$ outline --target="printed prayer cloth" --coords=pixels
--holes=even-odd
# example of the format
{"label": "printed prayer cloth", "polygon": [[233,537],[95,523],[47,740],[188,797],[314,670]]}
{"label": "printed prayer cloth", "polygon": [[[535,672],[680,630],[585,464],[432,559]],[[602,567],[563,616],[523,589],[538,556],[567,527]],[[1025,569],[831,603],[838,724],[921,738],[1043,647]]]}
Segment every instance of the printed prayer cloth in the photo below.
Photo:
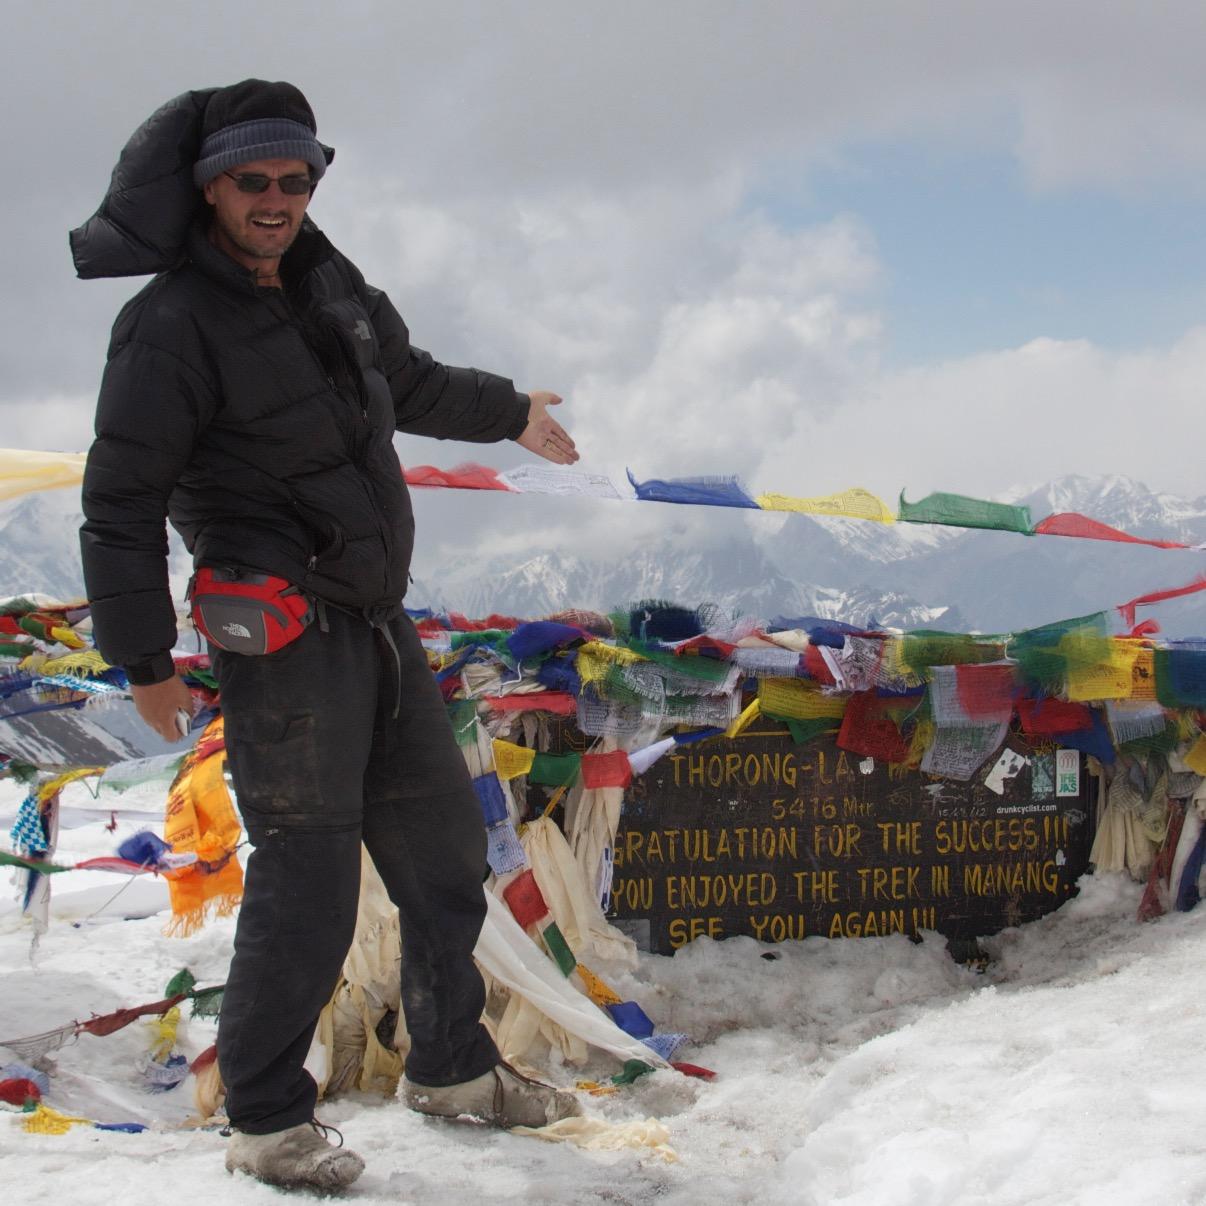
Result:
{"label": "printed prayer cloth", "polygon": [[237,908],[242,896],[242,870],[235,854],[242,831],[223,776],[224,752],[223,719],[219,715],[206,727],[193,750],[187,755],[169,791],[165,819],[164,836],[176,853],[197,853],[198,862],[167,875],[173,917],[166,932],[186,936],[200,928],[211,909],[218,916],[227,916]]}

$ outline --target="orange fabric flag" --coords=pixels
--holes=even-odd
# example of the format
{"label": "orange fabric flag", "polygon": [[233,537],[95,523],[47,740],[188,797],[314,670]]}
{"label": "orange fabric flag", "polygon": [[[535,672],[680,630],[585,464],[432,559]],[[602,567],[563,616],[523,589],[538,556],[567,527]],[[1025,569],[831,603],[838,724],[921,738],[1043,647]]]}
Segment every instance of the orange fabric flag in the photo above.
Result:
{"label": "orange fabric flag", "polygon": [[211,908],[218,917],[231,914],[241,901],[243,884],[242,870],[235,853],[243,831],[225,783],[223,721],[219,715],[206,727],[193,750],[187,755],[169,791],[163,835],[175,853],[196,852],[198,863],[167,874],[173,915],[166,931],[169,935],[187,936],[199,930]]}

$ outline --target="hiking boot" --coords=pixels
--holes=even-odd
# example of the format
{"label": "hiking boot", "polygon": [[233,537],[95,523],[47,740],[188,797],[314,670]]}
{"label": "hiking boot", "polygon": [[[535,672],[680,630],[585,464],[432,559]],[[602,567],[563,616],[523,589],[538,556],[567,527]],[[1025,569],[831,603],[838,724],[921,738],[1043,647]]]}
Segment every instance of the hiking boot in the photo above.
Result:
{"label": "hiking boot", "polygon": [[446,1087],[430,1087],[416,1084],[404,1076],[402,1082],[402,1098],[410,1108],[428,1115],[451,1118],[462,1117],[507,1128],[522,1126],[535,1128],[582,1114],[581,1106],[572,1094],[527,1077],[502,1062],[483,1075],[470,1081]]}
{"label": "hiking boot", "polygon": [[342,1135],[337,1146],[329,1142],[326,1136],[329,1129],[314,1121],[269,1134],[249,1134],[235,1131],[230,1138],[225,1160],[227,1172],[241,1171],[266,1183],[283,1188],[305,1188],[331,1192],[344,1188],[356,1180],[364,1170],[363,1158],[349,1150],[342,1150]]}

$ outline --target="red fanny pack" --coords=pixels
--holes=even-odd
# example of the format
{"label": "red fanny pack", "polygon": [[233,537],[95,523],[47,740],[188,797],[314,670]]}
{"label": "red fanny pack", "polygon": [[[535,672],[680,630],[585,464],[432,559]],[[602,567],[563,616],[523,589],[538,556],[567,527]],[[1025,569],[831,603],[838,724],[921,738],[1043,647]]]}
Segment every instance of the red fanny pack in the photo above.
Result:
{"label": "red fanny pack", "polygon": [[313,619],[314,608],[311,600],[285,579],[236,567],[204,568],[197,570],[190,582],[188,593],[194,625],[211,644],[224,651],[250,655],[260,655],[276,651],[298,638]]}

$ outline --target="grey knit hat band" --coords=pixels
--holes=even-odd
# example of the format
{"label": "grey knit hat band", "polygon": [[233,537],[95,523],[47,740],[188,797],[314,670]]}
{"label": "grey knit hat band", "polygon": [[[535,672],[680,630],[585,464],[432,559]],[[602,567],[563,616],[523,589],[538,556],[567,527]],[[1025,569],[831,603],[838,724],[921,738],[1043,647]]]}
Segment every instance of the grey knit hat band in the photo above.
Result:
{"label": "grey knit hat band", "polygon": [[313,131],[303,123],[284,118],[257,118],[228,126],[215,132],[204,139],[193,173],[194,183],[200,188],[221,173],[239,165],[261,159],[302,159],[313,169],[312,177],[315,182],[324,175],[328,162],[328,150],[317,139]]}

